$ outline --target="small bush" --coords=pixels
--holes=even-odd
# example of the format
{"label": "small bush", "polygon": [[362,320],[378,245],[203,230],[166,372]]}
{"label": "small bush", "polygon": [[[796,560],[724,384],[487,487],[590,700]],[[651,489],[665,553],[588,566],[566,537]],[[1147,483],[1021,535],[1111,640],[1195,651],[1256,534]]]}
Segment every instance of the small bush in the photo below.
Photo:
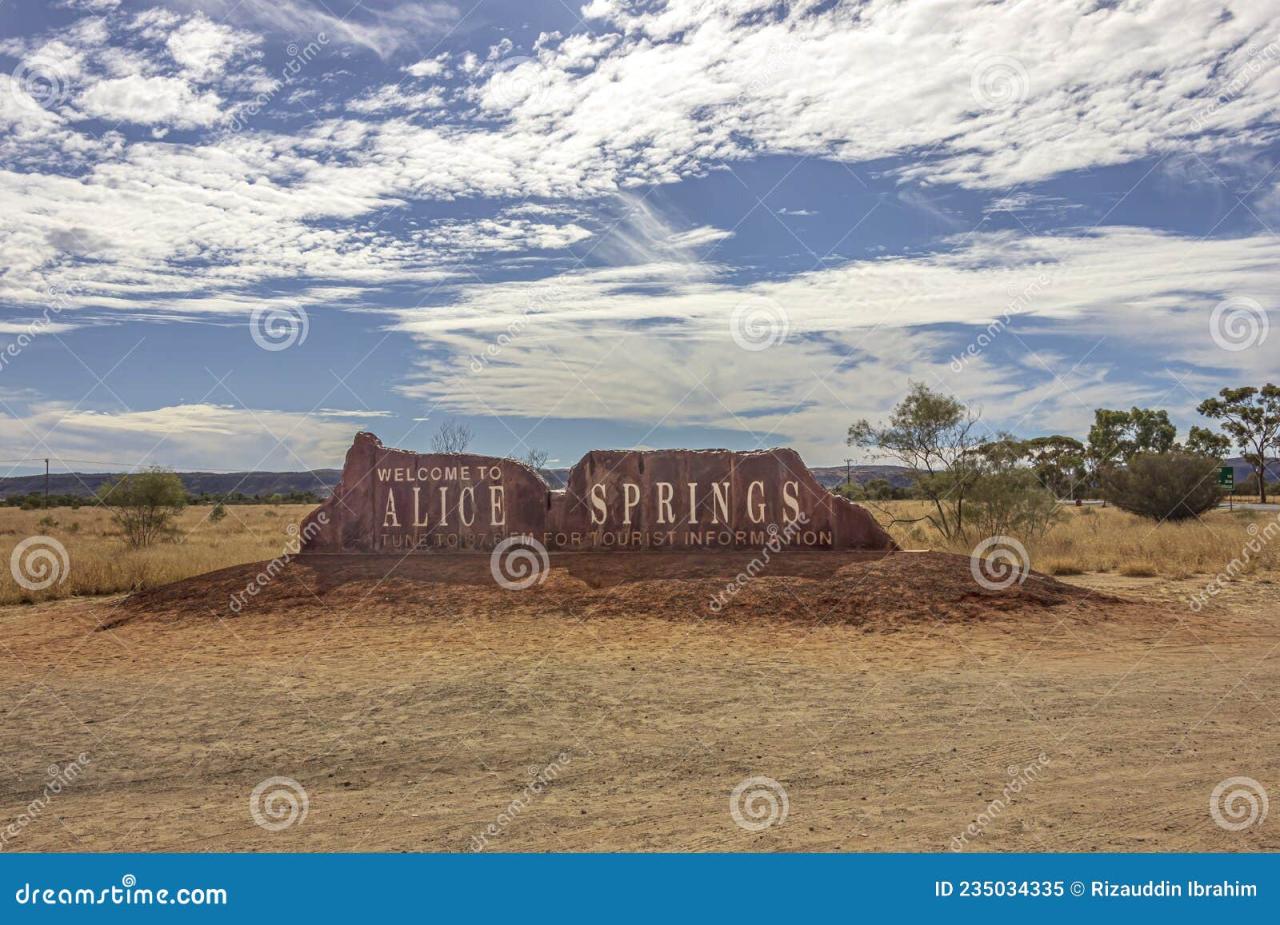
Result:
{"label": "small bush", "polygon": [[1126,466],[1108,469],[1102,476],[1103,494],[1107,501],[1126,511],[1151,519],[1174,521],[1190,519],[1216,507],[1220,499],[1220,491],[1216,483],[1218,462],[1205,456],[1175,452],[1169,453],[1134,455]]}
{"label": "small bush", "polygon": [[1084,574],[1085,570],[1081,566],[1074,562],[1069,560],[1048,560],[1042,567],[1042,571],[1053,576],[1071,576]]}
{"label": "small bush", "polygon": [[1122,576],[1129,577],[1153,577],[1157,575],[1157,569],[1151,563],[1137,561],[1139,562],[1127,562],[1121,565],[1119,571]]}
{"label": "small bush", "polygon": [[208,520],[212,523],[217,523],[227,516],[227,512],[223,503],[219,500],[212,508],[208,516]]}
{"label": "small bush", "polygon": [[173,522],[186,503],[186,494],[180,479],[175,473],[155,468],[144,472],[125,475],[103,486],[99,492],[100,501],[111,510],[114,523],[120,528],[128,544],[134,548],[146,548],[161,539],[173,539],[176,533]]}
{"label": "small bush", "polygon": [[969,490],[967,517],[969,523],[980,536],[1010,535],[1032,539],[1040,538],[1058,520],[1057,503],[1053,494],[1042,487],[1032,471],[1026,469],[986,473],[974,479]]}

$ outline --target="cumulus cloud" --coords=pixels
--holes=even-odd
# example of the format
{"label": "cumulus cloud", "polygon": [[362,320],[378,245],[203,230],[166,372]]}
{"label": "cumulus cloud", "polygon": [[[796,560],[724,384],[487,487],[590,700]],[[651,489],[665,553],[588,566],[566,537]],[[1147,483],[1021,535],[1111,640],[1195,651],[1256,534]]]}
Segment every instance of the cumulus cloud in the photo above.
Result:
{"label": "cumulus cloud", "polygon": [[187,82],[173,77],[131,75],[127,77],[105,80],[94,84],[77,100],[87,114],[100,118],[143,125],[170,125],[181,128],[191,128],[212,125],[222,117],[221,100],[213,91],[197,92]]}
{"label": "cumulus cloud", "polygon": [[421,60],[403,68],[404,71],[412,76],[420,78],[434,77],[444,74],[447,69],[447,54]]}
{"label": "cumulus cloud", "polygon": [[260,43],[258,36],[239,31],[222,24],[213,22],[201,14],[188,20],[167,38],[167,47],[174,60],[196,80],[207,80],[222,73],[229,61]]}
{"label": "cumulus cloud", "polygon": [[[725,4],[673,2],[659,8],[593,7],[623,34],[549,39],[531,56],[474,62],[477,106],[509,120],[501,133],[385,125],[368,136],[372,150],[394,145],[422,152],[403,164],[403,182],[439,192],[510,193],[533,184],[561,195],[592,195],[604,187],[670,182],[720,161],[746,160],[764,153],[803,154],[856,162],[911,155],[904,176],[991,188],[1041,180],[1060,173],[1181,151],[1204,153],[1221,146],[1226,131],[1233,146],[1263,143],[1276,123],[1280,49],[1266,43],[1270,18],[1266,5],[1235,4],[1226,18],[1217,0],[1157,0],[1145,5],[1098,8],[1085,15],[1069,0],[1015,6],[958,0],[939,16],[934,9],[893,4],[779,7],[766,2]],[[462,167],[438,171],[444,150],[462,155]]]}

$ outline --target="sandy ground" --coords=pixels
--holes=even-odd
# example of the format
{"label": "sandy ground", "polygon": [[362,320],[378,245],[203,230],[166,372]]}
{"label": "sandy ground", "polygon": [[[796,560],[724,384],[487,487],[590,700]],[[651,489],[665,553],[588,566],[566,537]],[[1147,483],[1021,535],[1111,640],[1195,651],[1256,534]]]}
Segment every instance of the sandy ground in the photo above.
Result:
{"label": "sandy ground", "polygon": [[[1210,794],[1223,779],[1247,775],[1280,796],[1280,622],[1276,585],[1256,580],[1235,583],[1211,610],[1192,615],[1182,598],[1201,583],[1086,575],[1071,582],[1104,593],[974,618],[906,598],[913,620],[893,622],[729,616],[671,610],[676,581],[648,614],[635,588],[557,569],[542,589],[504,593],[461,581],[410,594],[409,583],[356,581],[318,593],[312,586],[232,618],[208,588],[139,609],[116,598],[0,608],[0,817],[6,850],[334,851],[597,850],[946,850],[973,824],[966,850],[1279,850],[1280,810],[1240,831],[1226,831],[1210,815]],[[778,781],[773,824],[754,831],[735,822],[730,793],[752,776]],[[300,805],[291,823],[276,832],[256,823],[250,807],[254,788],[273,776],[286,779]],[[84,753],[79,779],[48,793],[49,773]],[[791,576],[773,575],[756,583],[812,605]],[[749,824],[773,808],[754,786],[739,804]],[[259,801],[260,818],[288,822],[287,800]],[[722,583],[708,572],[690,596]],[[622,589],[625,608],[599,606]]]}

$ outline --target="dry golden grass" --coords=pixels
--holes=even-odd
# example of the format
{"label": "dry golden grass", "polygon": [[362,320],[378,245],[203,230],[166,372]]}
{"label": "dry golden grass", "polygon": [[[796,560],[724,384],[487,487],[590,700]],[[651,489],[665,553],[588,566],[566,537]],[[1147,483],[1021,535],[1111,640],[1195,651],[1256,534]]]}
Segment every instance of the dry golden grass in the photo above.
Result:
{"label": "dry golden grass", "polygon": [[[1217,574],[1252,541],[1263,545],[1258,553],[1251,552],[1246,574],[1280,569],[1280,514],[1274,511],[1215,510],[1197,519],[1175,523],[1157,523],[1111,507],[1087,506],[1062,506],[1059,521],[1041,538],[1020,537],[1030,554],[1032,568],[1051,575],[1076,575],[1089,572],[1116,572],[1129,577],[1161,576],[1175,579],[1200,574]],[[891,524],[893,518],[921,517],[929,507],[922,501],[881,502],[870,508],[903,547],[924,548],[969,553],[981,536],[949,542],[927,523]],[[1263,543],[1269,525],[1272,541]]]}
{"label": "dry golden grass", "polygon": [[[163,542],[144,550],[130,550],[105,509],[90,507],[27,511],[6,507],[0,509],[0,604],[23,603],[70,596],[107,594],[151,587],[236,564],[273,558],[287,552],[293,539],[288,527],[296,525],[315,505],[227,505],[227,516],[216,524],[208,521],[210,506],[195,506],[185,509],[179,517],[177,542]],[[68,564],[64,579],[44,590],[28,590],[17,583],[11,558],[15,547],[26,538],[42,536],[54,539],[66,549]],[[26,577],[42,577],[29,570],[38,566],[29,556],[37,544],[28,548]]]}
{"label": "dry golden grass", "polygon": [[[90,507],[27,511],[0,507],[0,604],[23,603],[70,596],[109,594],[156,586],[232,565],[269,559],[286,553],[294,536],[289,532],[313,506],[309,505],[227,505],[228,516],[219,523],[208,522],[209,506],[187,508],[178,520],[180,539],[143,550],[130,550],[104,510]],[[1115,572],[1130,577],[1160,576],[1174,578],[1220,572],[1253,538],[1248,529],[1254,524],[1259,542],[1269,524],[1273,534],[1280,534],[1280,519],[1274,511],[1214,511],[1198,521],[1157,524],[1110,507],[1063,507],[1061,520],[1040,539],[1021,537],[1030,554],[1032,568],[1061,577],[1092,572]],[[15,581],[10,562],[15,545],[34,535],[52,537],[66,549],[69,561],[65,579],[44,590],[26,590]],[[902,546],[968,553],[979,537],[948,543],[929,524],[889,524],[890,519],[920,516],[927,507],[921,502],[885,502],[871,508]],[[1252,557],[1245,574],[1280,570],[1280,537]]]}

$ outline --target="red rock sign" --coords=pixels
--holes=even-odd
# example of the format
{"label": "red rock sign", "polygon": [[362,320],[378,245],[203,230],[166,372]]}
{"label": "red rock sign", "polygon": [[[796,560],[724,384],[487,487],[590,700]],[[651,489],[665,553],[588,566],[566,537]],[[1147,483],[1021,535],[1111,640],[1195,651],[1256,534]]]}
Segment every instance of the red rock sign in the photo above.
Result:
{"label": "red rock sign", "polygon": [[550,549],[615,550],[758,547],[778,536],[785,545],[809,548],[893,548],[893,542],[865,510],[823,489],[792,449],[740,452],[722,450],[592,451],[571,469],[565,491],[552,490],[534,469],[515,460],[464,454],[421,454],[384,447],[373,434],[359,433],[347,455],[342,478],[332,496],[304,522],[305,552],[359,552],[392,553],[490,549],[510,535],[528,535]]}

